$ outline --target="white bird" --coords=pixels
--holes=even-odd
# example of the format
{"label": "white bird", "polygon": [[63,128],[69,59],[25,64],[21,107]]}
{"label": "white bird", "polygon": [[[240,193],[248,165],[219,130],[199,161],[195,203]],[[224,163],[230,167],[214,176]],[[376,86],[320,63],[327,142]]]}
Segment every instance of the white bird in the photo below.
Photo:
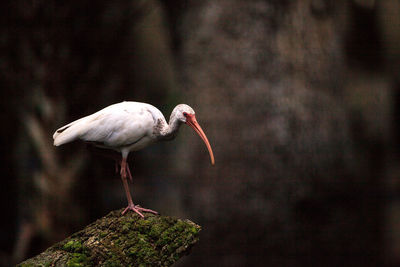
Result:
{"label": "white bird", "polygon": [[121,214],[125,214],[129,209],[144,217],[141,212],[149,212],[157,214],[157,212],[134,205],[131,197],[127,180],[127,175],[132,181],[132,177],[127,160],[129,152],[139,150],[154,142],[161,140],[170,140],[175,137],[181,124],[185,123],[193,128],[199,135],[206,145],[209,152],[212,164],[214,165],[214,157],[212,149],[208,140],[202,129],[196,119],[194,110],[189,106],[185,104],[179,104],[173,110],[170,117],[169,123],[167,123],[162,113],[155,107],[149,104],[129,101],[111,105],[91,115],[82,118],[68,124],[56,130],[53,136],[55,146],[59,146],[77,140],[82,140],[102,148],[111,149],[118,152],[122,155],[120,172],[129,206]]}

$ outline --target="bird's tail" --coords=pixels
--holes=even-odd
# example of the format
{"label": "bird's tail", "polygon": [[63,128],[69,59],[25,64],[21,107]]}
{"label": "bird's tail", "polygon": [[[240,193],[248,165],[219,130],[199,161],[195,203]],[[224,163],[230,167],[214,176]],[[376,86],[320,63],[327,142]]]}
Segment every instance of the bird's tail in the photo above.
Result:
{"label": "bird's tail", "polygon": [[58,129],[57,129],[53,135],[54,142],[54,146],[59,146],[73,141],[77,139],[78,139],[81,134],[81,129],[80,125],[81,119],[76,121],[75,121]]}

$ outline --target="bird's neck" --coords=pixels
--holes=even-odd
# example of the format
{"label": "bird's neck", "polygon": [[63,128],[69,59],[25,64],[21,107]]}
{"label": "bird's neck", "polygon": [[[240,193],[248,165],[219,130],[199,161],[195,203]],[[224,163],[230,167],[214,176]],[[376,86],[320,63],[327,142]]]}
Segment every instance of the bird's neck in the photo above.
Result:
{"label": "bird's neck", "polygon": [[163,140],[170,140],[174,138],[177,134],[180,126],[181,126],[182,122],[176,118],[176,116],[172,112],[168,125],[164,117],[160,119],[159,119],[157,123],[156,128],[158,128],[159,129],[154,132],[158,132],[158,137]]}

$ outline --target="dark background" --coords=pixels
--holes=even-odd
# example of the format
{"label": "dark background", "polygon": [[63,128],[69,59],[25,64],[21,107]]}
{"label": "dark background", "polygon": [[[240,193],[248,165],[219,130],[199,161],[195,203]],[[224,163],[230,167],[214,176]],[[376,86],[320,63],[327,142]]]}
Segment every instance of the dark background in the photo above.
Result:
{"label": "dark background", "polygon": [[60,126],[114,103],[129,100],[151,103],[159,108],[167,118],[176,104],[186,103],[192,106],[214,149],[216,165],[211,167],[204,143],[186,126],[174,142],[158,143],[134,154],[130,161],[134,177],[133,194],[134,202],[168,215],[191,219],[203,227],[200,241],[189,256],[178,262],[180,266],[398,266],[400,262],[400,197],[399,168],[400,62],[400,2],[395,0],[380,1],[368,0],[251,0],[198,1],[194,0],[80,1],[17,1],[3,1],[0,5],[1,168],[2,180],[1,190],[0,265],[7,266],[32,256],[110,211],[126,205],[122,186],[112,160],[90,152],[79,142],[56,148],[52,146],[52,134]]}

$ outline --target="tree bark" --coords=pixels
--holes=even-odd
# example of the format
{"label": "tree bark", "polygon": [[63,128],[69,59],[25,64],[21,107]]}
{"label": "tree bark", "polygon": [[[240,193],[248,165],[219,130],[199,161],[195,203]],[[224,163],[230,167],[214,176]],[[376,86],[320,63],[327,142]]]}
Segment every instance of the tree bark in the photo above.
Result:
{"label": "tree bark", "polygon": [[121,214],[122,210],[117,210],[111,212],[107,215],[91,224],[62,241],[52,246],[42,253],[19,264],[18,266],[139,266],[168,266],[173,264],[181,257],[190,253],[190,248],[200,239],[198,237],[201,227],[188,220],[183,220],[166,216],[157,216],[150,214],[146,214],[144,219],[131,212],[123,216]]}

